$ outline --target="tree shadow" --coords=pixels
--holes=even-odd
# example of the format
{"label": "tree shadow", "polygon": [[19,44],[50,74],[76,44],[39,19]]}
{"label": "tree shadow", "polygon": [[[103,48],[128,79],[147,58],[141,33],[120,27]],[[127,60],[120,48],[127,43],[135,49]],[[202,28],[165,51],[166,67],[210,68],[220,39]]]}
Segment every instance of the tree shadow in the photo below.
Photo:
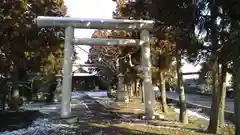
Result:
{"label": "tree shadow", "polygon": [[[154,120],[147,121],[140,118],[140,116],[143,116],[143,114],[139,114],[126,112],[115,112],[114,110],[114,106],[113,108],[109,107],[106,107],[99,103],[94,99],[93,99],[90,97],[85,98],[92,102],[92,104],[88,104],[88,108],[94,111],[92,111],[93,117],[89,118],[91,119],[91,122],[99,123],[103,123],[107,124],[107,123],[111,122],[111,124],[120,124],[124,122],[128,122],[132,124],[144,124],[157,127],[168,128],[178,130],[184,130],[202,133],[207,133],[204,130],[196,128],[189,128],[184,126],[180,126],[180,125],[181,124],[176,121],[171,121],[171,122],[175,122],[177,124],[167,125],[161,124],[163,121],[168,122],[170,122],[166,119]],[[179,126],[177,125],[178,123],[179,125]],[[124,117],[125,115],[125,119]]]}
{"label": "tree shadow", "polygon": [[75,134],[80,133],[86,135],[100,134],[109,135],[144,135],[170,135],[168,134],[154,133],[150,133],[149,131],[145,130],[147,131],[143,131],[145,132],[135,129],[130,129],[122,127],[112,126],[113,125],[107,126],[103,126],[103,123],[95,123],[85,122],[83,123],[78,123],[79,127],[75,128],[76,129],[71,129]]}
{"label": "tree shadow", "polygon": [[[119,113],[118,111],[118,115],[122,116],[120,121],[123,122],[129,122],[133,124],[145,124],[151,126],[166,128],[169,128],[179,130],[184,130],[197,132],[202,133],[208,133],[204,130],[202,129],[195,127],[197,128],[191,128],[184,126],[180,123],[179,122],[179,121],[174,120],[162,119],[150,120],[146,120],[142,119],[141,115],[142,116],[145,114],[138,114],[126,112],[121,112]],[[125,116],[125,117],[123,120],[122,118]]]}
{"label": "tree shadow", "polygon": [[1,111],[0,114],[0,132],[7,131],[11,131],[26,128],[30,126],[33,122],[35,120],[38,118],[43,116],[43,114],[38,111],[23,111],[15,112],[5,111]]}

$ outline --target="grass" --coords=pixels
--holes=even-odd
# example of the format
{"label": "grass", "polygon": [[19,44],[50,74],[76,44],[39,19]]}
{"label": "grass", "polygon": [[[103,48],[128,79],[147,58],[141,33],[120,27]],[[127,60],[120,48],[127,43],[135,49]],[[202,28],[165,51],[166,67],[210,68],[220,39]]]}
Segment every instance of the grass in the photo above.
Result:
{"label": "grass", "polygon": [[[155,107],[155,111],[164,116],[164,118],[159,120],[152,121],[147,124],[141,124],[133,122],[125,122],[112,124],[111,126],[106,126],[109,128],[112,126],[120,128],[122,128],[130,130],[136,130],[136,128],[139,132],[143,132],[147,134],[160,135],[173,135],[171,134],[180,135],[212,135],[206,132],[206,130],[208,125],[208,121],[194,117],[189,117],[189,124],[185,125],[179,122],[178,121],[178,115],[173,109],[169,108],[168,110],[169,110],[168,114],[166,114],[160,111],[161,109],[161,104],[156,102]],[[107,108],[118,115],[126,115],[131,118],[135,119],[137,118],[144,113],[144,106],[139,99],[132,99],[134,100],[129,103],[118,103],[114,102],[110,104],[107,105]],[[219,135],[234,135],[234,130],[233,126],[225,126],[220,130]]]}
{"label": "grass", "polygon": [[[181,130],[175,127],[173,128],[167,128],[163,126],[160,127],[154,126],[147,125],[149,126],[131,123],[121,122],[123,123],[100,123],[84,122],[80,122],[75,124],[76,128],[75,129],[71,129],[71,131],[74,131],[76,135],[77,134],[82,133],[80,134],[89,135],[96,134],[101,132],[104,135],[149,135],[213,135],[202,131],[196,131],[189,129]],[[221,135],[232,135],[228,133],[230,132],[222,132],[218,134]]]}

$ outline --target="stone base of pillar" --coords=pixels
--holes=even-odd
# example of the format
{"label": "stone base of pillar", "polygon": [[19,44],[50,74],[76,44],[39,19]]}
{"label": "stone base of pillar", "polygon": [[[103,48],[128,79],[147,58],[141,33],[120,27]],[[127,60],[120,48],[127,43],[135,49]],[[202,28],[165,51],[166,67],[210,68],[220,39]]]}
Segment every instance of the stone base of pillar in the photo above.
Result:
{"label": "stone base of pillar", "polygon": [[116,101],[121,102],[129,102],[129,99],[127,91],[118,91],[116,96],[117,96],[116,100],[117,99]]}
{"label": "stone base of pillar", "polygon": [[71,124],[79,122],[79,118],[76,116],[71,116],[73,115],[66,117],[56,116],[51,119],[54,121],[64,123]]}
{"label": "stone base of pillar", "polygon": [[80,120],[79,119],[77,116],[68,116],[70,117],[61,118],[61,120],[69,124],[76,123]]}

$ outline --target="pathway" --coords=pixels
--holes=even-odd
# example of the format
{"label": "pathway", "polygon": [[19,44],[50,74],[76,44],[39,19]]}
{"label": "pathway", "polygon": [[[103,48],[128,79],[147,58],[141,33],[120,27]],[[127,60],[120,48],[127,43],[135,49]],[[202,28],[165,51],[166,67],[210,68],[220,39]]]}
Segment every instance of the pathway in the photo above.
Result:
{"label": "pathway", "polygon": [[[50,105],[43,105],[35,109],[50,113],[50,118],[42,119],[34,121],[34,124],[25,129],[16,130],[11,132],[0,133],[0,134],[5,135],[43,135],[55,135],[59,134],[64,135],[140,135],[144,134],[155,135],[169,135],[173,134],[186,135],[205,135],[205,133],[199,132],[197,130],[202,129],[198,124],[190,125],[185,126],[180,124],[174,120],[170,121],[169,117],[167,116],[160,121],[152,121],[151,120],[152,124],[146,126],[146,121],[138,118],[138,114],[144,112],[144,105],[139,98],[139,100],[135,100],[129,103],[118,103],[106,97],[100,97],[96,98],[88,96],[84,93],[79,93],[75,97],[73,96],[71,105],[72,109],[72,114],[78,117],[78,122],[74,124],[68,124],[55,119],[59,117],[60,108],[60,104]],[[173,118],[173,116],[177,118],[178,114],[174,113],[168,114]],[[51,112],[53,113],[51,116]],[[50,120],[54,119],[54,121]]]}

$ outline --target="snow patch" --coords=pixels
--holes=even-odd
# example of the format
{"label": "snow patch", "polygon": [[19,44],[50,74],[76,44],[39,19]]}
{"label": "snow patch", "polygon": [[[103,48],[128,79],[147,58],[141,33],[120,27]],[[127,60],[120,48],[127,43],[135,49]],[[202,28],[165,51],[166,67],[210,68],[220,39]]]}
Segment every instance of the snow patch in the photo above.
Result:
{"label": "snow patch", "polygon": [[187,129],[183,127],[178,127],[164,126],[155,126],[158,128],[163,128],[161,129],[165,128],[163,129],[169,129],[180,130],[184,130],[189,132],[193,132],[191,133],[198,131],[196,128],[195,130],[193,129],[194,130]]}
{"label": "snow patch", "polygon": [[[44,103],[36,103],[32,102],[34,103],[25,104],[22,108],[25,110],[36,110],[42,112],[40,113],[48,114],[52,112],[59,112],[59,111],[61,107],[61,103],[51,104],[51,105]],[[76,99],[80,99],[84,97],[85,95],[86,97],[86,94],[82,92],[72,92],[72,100]],[[71,103],[70,106],[71,104],[71,108],[76,108],[78,106],[84,104],[80,102],[81,101],[75,100],[75,103]]]}
{"label": "snow patch", "polygon": [[72,93],[71,97],[74,98],[84,98],[82,97],[86,96],[86,94],[82,92],[72,92]]}
{"label": "snow patch", "polygon": [[110,104],[114,102],[115,101],[108,97],[93,97],[97,102],[106,107]]}
{"label": "snow patch", "polygon": [[108,95],[106,91],[101,91],[103,92],[83,92],[86,94],[91,97],[107,97]]}
{"label": "snow patch", "polygon": [[71,129],[76,128],[76,127],[72,125],[62,124],[54,124],[50,122],[46,119],[39,119],[35,121],[34,121],[32,125],[27,128],[23,129],[21,129],[13,131],[7,131],[0,133],[2,135],[37,135],[44,134],[42,135],[62,134],[73,134],[70,131],[72,130],[65,130],[67,129]]}
{"label": "snow patch", "polygon": [[[197,109],[189,109],[187,110],[188,116],[196,117],[202,119],[209,121],[207,120],[209,120],[209,116],[208,116],[203,113],[200,113],[203,111],[199,108]],[[180,113],[180,109],[175,107],[174,105],[170,106],[173,108],[175,112]]]}
{"label": "snow patch", "polygon": [[60,104],[56,104],[48,105],[44,103],[30,103],[32,104],[27,104],[22,107],[24,110],[30,110],[35,111],[33,110],[38,111],[42,113],[47,114],[48,114],[52,112],[58,112],[57,110],[61,109],[60,108]]}

